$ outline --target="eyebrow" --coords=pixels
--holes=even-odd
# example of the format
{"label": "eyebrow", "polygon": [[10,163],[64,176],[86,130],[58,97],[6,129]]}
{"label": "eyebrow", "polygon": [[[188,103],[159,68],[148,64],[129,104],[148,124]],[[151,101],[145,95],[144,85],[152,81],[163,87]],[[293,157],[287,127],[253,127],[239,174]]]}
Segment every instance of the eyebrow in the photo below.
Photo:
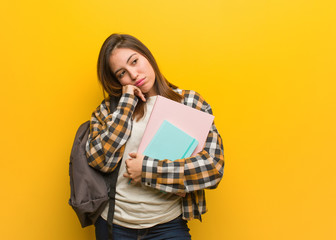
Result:
{"label": "eyebrow", "polygon": [[[135,53],[131,54],[133,55],[130,55],[126,62],[127,64],[128,62],[134,54],[135,55],[137,54]],[[115,71],[115,75],[118,74],[116,73],[122,69],[121,67],[120,69],[119,69]]]}

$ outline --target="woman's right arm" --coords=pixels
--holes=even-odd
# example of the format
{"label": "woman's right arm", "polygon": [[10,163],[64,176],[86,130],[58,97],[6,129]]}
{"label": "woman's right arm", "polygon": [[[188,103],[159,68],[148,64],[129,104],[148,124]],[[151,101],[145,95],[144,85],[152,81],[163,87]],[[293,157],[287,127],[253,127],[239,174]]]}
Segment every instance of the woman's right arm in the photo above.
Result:
{"label": "woman's right arm", "polygon": [[104,100],[93,113],[90,122],[90,132],[86,146],[86,153],[88,160],[90,166],[103,172],[111,172],[116,168],[117,164],[123,155],[125,144],[130,135],[132,126],[132,115],[139,99],[134,95],[126,92],[122,94],[120,100],[116,109],[111,113],[109,108]]}

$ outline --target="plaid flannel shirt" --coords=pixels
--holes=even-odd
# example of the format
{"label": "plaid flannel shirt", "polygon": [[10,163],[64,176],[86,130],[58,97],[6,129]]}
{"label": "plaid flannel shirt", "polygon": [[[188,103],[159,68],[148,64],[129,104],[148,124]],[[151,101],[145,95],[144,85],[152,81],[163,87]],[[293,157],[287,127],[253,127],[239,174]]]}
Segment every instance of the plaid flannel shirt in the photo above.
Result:
{"label": "plaid flannel shirt", "polygon": [[[158,160],[145,156],[143,161],[142,170],[142,184],[166,192],[185,196],[182,199],[182,210],[184,219],[190,220],[195,218],[201,220],[201,215],[207,211],[206,206],[204,189],[212,189],[217,187],[223,175],[224,165],[224,157],[222,140],[214,124],[212,124],[203,150],[195,156],[187,158],[172,161],[168,160]],[[122,159],[126,143],[131,134],[132,124],[132,115],[138,100],[134,95],[127,94],[122,95],[116,109],[111,114],[109,106],[110,102],[104,100],[93,113],[90,122],[90,132],[86,147],[86,152],[90,166],[104,172],[112,172],[116,167],[118,162]],[[197,93],[193,91],[176,89],[183,97],[182,103],[189,106],[208,113],[213,114],[210,105]]]}

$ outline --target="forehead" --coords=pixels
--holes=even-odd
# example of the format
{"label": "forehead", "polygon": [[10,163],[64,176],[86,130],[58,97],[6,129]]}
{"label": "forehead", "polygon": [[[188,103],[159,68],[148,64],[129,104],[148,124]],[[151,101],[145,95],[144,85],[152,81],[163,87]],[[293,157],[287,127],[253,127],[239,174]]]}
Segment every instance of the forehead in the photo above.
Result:
{"label": "forehead", "polygon": [[114,56],[115,57],[122,57],[128,55],[130,55],[134,53],[138,53],[137,52],[131,49],[127,48],[118,48],[114,49],[111,53],[110,57]]}
{"label": "forehead", "polygon": [[131,49],[127,48],[117,48],[112,51],[109,59],[110,65],[112,68],[116,68],[116,67],[125,65],[130,56],[134,54],[138,54],[137,52]]}

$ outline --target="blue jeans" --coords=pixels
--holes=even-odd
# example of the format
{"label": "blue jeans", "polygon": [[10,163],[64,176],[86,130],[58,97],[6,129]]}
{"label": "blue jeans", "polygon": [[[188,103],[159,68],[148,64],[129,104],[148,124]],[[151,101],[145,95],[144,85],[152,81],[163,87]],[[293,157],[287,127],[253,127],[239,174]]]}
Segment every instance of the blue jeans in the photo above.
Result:
{"label": "blue jeans", "polygon": [[[113,224],[113,236],[115,240],[170,240],[191,240],[191,236],[189,233],[189,229],[187,225],[187,221],[183,220],[181,216],[171,221],[166,223],[156,225],[150,228],[140,229],[134,229],[128,228]],[[95,224],[95,231],[97,240],[108,240],[108,228],[107,221],[100,217],[99,217]]]}

